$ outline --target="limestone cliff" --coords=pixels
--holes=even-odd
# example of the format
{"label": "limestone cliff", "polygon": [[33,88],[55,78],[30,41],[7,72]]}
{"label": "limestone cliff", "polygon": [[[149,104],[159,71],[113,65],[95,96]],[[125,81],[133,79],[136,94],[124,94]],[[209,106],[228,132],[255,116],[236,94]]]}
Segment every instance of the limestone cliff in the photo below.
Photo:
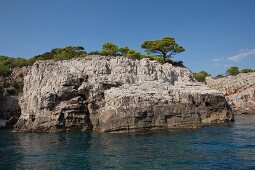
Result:
{"label": "limestone cliff", "polygon": [[0,77],[0,128],[12,128],[13,126],[17,121],[21,113],[21,109],[18,102],[19,101],[19,97],[22,92],[23,84],[23,76],[26,72],[26,67],[22,67],[24,68],[18,68],[13,70],[11,75],[6,77]]}
{"label": "limestone cliff", "polygon": [[186,68],[174,67],[170,64],[166,64],[162,65],[155,61],[151,61],[147,59],[139,60],[131,60],[124,57],[89,56],[85,58],[54,62],[55,61],[38,61],[29,69],[27,74],[24,78],[24,82],[23,95],[20,101],[22,114],[15,127],[15,131],[51,131],[74,130],[94,130],[104,132],[135,131],[139,130],[178,127],[196,127],[206,125],[213,123],[225,122],[233,120],[233,116],[229,108],[223,95],[215,90],[211,90],[205,86],[195,82],[190,71]]}
{"label": "limestone cliff", "polygon": [[255,73],[243,73],[236,76],[229,76],[222,78],[217,79],[207,78],[206,81],[207,85],[211,88],[218,90],[224,94],[227,100],[234,112],[234,113],[238,114],[247,113],[255,113]]}

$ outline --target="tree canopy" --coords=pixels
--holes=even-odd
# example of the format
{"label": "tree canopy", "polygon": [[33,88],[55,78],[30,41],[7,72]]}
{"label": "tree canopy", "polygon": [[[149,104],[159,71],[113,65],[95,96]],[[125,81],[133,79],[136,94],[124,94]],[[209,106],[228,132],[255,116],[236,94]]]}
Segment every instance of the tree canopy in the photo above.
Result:
{"label": "tree canopy", "polygon": [[74,58],[81,57],[85,55],[86,55],[86,51],[84,51],[84,47],[78,46],[67,46],[69,47],[61,48],[55,48],[50,51],[51,52],[46,52],[42,54],[35,56],[29,59],[21,58],[15,58],[4,56],[0,56],[0,76],[8,76],[11,72],[13,68],[27,66],[32,65],[35,61],[40,60],[50,60],[52,59],[57,60],[61,60]]}
{"label": "tree canopy", "polygon": [[123,56],[127,56],[127,55],[130,50],[128,47],[120,47],[122,48],[118,48],[120,49],[118,50],[120,55]]}
{"label": "tree canopy", "polygon": [[50,51],[51,52],[46,52],[40,55],[35,56],[34,59],[35,60],[48,60],[52,59],[57,60],[65,60],[75,58],[81,57],[87,54],[87,53],[88,52],[84,51],[84,47],[80,46],[66,46],[68,47],[60,48],[55,48]]}
{"label": "tree canopy", "polygon": [[236,66],[232,66],[234,67],[229,67],[231,68],[227,69],[226,73],[227,71],[227,75],[231,75],[235,76],[239,74],[240,72],[239,73],[239,68]]}
{"label": "tree canopy", "polygon": [[243,69],[239,72],[241,73],[245,73],[254,72],[255,70],[248,68],[244,68],[246,69]]}
{"label": "tree canopy", "polygon": [[179,66],[184,67],[183,62],[181,61],[176,62],[170,59],[166,61],[167,57],[171,58],[175,54],[185,51],[185,49],[181,46],[176,43],[174,38],[166,37],[160,40],[154,40],[146,41],[140,46],[145,49],[148,54],[143,54],[126,46],[120,48],[116,45],[112,43],[108,42],[102,45],[102,51],[92,51],[88,53],[85,51],[84,47],[80,46],[69,46],[62,48],[55,48],[47,52],[40,54],[28,59],[24,58],[15,58],[4,56],[0,56],[0,76],[7,76],[11,73],[13,68],[26,66],[31,65],[38,60],[52,60],[56,61],[61,60],[69,60],[69,59],[82,57],[88,55],[94,55],[117,56],[122,56],[133,59],[139,59],[147,58],[151,60],[155,60],[163,64],[167,62],[171,63],[175,66]]}
{"label": "tree canopy", "polygon": [[127,57],[133,59],[140,59],[141,53],[134,50],[129,50],[126,56]]}
{"label": "tree canopy", "polygon": [[167,57],[168,58],[172,58],[173,55],[186,51],[185,50],[183,47],[176,43],[175,39],[171,37],[166,37],[160,40],[150,40],[144,41],[142,45],[141,44],[141,48],[145,49],[146,52],[150,54],[158,55],[162,56],[165,61]]}
{"label": "tree canopy", "polygon": [[118,46],[112,43],[108,42],[106,43],[104,43],[102,47],[101,53],[102,55],[111,56],[117,56],[118,52]]}
{"label": "tree canopy", "polygon": [[13,68],[27,66],[33,64],[33,61],[30,59],[19,58],[15,58],[4,56],[0,56],[0,76],[8,76],[11,72],[11,71]]}

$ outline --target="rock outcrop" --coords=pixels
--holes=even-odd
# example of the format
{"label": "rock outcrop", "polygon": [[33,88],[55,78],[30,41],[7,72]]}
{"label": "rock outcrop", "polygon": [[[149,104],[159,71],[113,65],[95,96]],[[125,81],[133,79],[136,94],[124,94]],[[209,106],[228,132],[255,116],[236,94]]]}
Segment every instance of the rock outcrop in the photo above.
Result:
{"label": "rock outcrop", "polygon": [[13,128],[13,126],[17,121],[18,120],[20,115],[21,115],[21,109],[18,102],[20,96],[22,92],[23,84],[23,77],[25,73],[26,75],[26,67],[22,67],[24,68],[18,68],[13,70],[11,75],[7,77],[0,77],[0,128]]}
{"label": "rock outcrop", "polygon": [[236,76],[229,76],[222,78],[217,79],[213,79],[209,77],[206,79],[206,83],[208,87],[218,90],[224,94],[229,104],[235,113],[238,114],[255,113],[255,73],[243,73]]}
{"label": "rock outcrop", "polygon": [[143,130],[148,129],[171,128],[177,127],[192,128],[206,125],[214,123],[233,121],[233,116],[223,95],[215,90],[211,90],[205,86],[195,82],[190,71],[186,68],[174,67],[170,64],[166,64],[162,65],[155,61],[151,61],[147,59],[139,60],[131,60],[124,57],[86,56],[86,58],[55,62],[53,61],[37,61],[28,71],[27,76],[24,77],[24,84],[23,95],[20,100],[20,104],[22,113],[15,127],[14,131],[35,131],[39,132],[47,131],[78,130],[94,130],[102,132],[123,132]]}

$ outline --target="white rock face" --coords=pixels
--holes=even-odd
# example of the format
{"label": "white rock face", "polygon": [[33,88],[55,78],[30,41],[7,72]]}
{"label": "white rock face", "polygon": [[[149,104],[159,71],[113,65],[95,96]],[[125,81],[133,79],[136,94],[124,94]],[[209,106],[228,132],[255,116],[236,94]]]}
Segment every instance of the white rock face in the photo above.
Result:
{"label": "white rock face", "polygon": [[162,65],[157,62],[146,59],[140,60],[131,60],[123,57],[88,56],[87,58],[56,62],[50,61],[38,61],[30,68],[27,74],[24,78],[24,84],[23,95],[20,101],[22,113],[20,118],[15,127],[15,131],[50,131],[73,130],[93,130],[110,132],[121,131],[132,131],[173,127],[196,127],[208,124],[229,121],[233,120],[233,116],[229,109],[224,97],[221,93],[217,92],[195,82],[190,71],[186,68],[174,67],[170,64],[166,64]]}
{"label": "white rock face", "polygon": [[210,88],[218,90],[224,94],[229,104],[233,110],[235,114],[250,113],[255,113],[255,73],[243,73],[236,76],[230,76],[222,78],[217,79],[207,78],[206,81],[207,84]]}

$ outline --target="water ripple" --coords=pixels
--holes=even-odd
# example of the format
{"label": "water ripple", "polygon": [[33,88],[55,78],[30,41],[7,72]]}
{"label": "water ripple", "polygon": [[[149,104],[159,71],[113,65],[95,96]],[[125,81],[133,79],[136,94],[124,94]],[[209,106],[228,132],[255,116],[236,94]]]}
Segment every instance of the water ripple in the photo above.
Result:
{"label": "water ripple", "polygon": [[64,133],[15,133],[5,130],[0,130],[0,169],[255,169],[255,129],[254,125],[255,119],[255,115],[241,115],[236,117],[236,122],[226,126],[197,129],[173,129],[141,133],[119,134],[79,133],[80,132]]}

